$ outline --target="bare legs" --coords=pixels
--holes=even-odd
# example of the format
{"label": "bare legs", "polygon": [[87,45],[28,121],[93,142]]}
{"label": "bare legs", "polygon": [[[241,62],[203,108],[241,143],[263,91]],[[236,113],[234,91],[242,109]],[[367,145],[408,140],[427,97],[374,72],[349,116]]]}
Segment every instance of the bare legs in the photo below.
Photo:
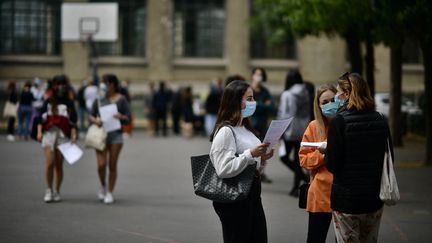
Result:
{"label": "bare legs", "polygon": [[117,164],[118,158],[122,148],[122,144],[108,144],[104,151],[100,151],[96,150],[96,154],[98,167],[98,174],[100,182],[103,187],[106,187],[106,172],[107,164],[109,169],[108,182],[108,188],[107,188],[110,193],[114,190],[115,184],[117,177]]}
{"label": "bare legs", "polygon": [[63,178],[63,158],[60,152],[57,150],[51,151],[51,147],[47,146],[45,147],[44,148],[44,152],[46,159],[46,178],[47,188],[51,189],[52,191],[53,187],[54,177],[54,171],[55,173],[55,191],[59,193]]}

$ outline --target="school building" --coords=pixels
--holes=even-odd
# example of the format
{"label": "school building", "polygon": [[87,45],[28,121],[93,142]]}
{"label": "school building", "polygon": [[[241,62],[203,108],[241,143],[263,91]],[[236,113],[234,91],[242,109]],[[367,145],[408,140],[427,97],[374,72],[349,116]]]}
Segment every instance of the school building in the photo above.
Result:
{"label": "school building", "polygon": [[[120,1],[98,0],[79,1],[41,0],[1,0],[0,5],[0,80],[16,79],[49,78],[56,74],[66,73],[75,84],[91,75],[90,55],[88,46],[82,41],[61,41],[61,3],[79,2],[84,3],[117,2],[119,7],[118,17],[118,39],[114,42],[97,43],[99,74],[108,73],[115,73],[122,79],[129,79],[135,84],[150,81],[167,80],[173,83],[190,82],[195,83],[206,82],[215,77],[225,77],[231,74],[240,74],[249,79],[252,67],[263,67],[267,70],[270,84],[281,88],[288,69],[299,68],[305,79],[317,84],[333,81],[349,68],[345,43],[341,38],[313,37],[287,40],[284,44],[270,45],[265,32],[257,33],[250,29],[250,18],[254,12],[254,0],[124,0]],[[408,43],[405,47],[403,71],[403,92],[423,91],[423,70],[419,48]],[[375,49],[376,71],[376,91],[388,91],[390,79],[390,50],[379,44]]]}

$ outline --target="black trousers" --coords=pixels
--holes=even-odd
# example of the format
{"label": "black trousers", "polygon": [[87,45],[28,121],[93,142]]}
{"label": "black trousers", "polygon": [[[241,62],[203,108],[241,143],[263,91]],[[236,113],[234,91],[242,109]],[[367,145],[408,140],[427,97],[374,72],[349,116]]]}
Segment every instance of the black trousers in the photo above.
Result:
{"label": "black trousers", "polygon": [[7,129],[8,135],[14,135],[15,133],[15,117],[9,117],[8,120],[8,125]]}
{"label": "black trousers", "polygon": [[[300,165],[299,157],[298,155],[300,148],[300,141],[290,141],[284,140],[285,147],[286,151],[286,155],[280,158],[285,165],[293,171],[295,175],[294,178],[294,183],[291,191],[298,190],[299,187],[302,180],[306,182],[309,182],[309,177],[303,171]],[[293,150],[294,148],[294,161],[290,160],[289,156],[291,151]]]}
{"label": "black trousers", "polygon": [[308,234],[307,239],[307,243],[325,243],[326,241],[328,231],[331,221],[332,217],[332,213],[319,212],[315,213],[310,212],[309,215]]}
{"label": "black trousers", "polygon": [[261,192],[261,182],[259,178],[255,178],[249,195],[247,199],[243,201],[234,203],[221,203],[213,202],[213,206],[220,219],[222,226],[224,243],[267,243],[267,232],[265,215],[263,209],[260,196]]}
{"label": "black trousers", "polygon": [[167,115],[166,111],[156,111],[155,114],[155,134],[158,135],[160,128],[160,123],[162,123],[162,132],[163,136],[167,136]]}

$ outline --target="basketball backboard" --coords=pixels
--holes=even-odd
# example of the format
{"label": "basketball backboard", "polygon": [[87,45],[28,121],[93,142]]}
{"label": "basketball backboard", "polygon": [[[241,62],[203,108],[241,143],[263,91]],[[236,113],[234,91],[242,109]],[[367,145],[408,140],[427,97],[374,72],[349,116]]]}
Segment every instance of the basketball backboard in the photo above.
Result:
{"label": "basketball backboard", "polygon": [[99,41],[103,42],[116,41],[118,37],[118,3],[62,3],[62,10],[61,37],[62,41],[81,41],[86,40],[90,35],[93,41]]}

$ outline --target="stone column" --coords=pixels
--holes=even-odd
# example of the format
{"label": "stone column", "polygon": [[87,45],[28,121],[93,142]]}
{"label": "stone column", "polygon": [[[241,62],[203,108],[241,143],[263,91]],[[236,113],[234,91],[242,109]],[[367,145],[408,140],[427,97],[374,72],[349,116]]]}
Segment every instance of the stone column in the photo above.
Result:
{"label": "stone column", "polygon": [[306,37],[302,39],[298,39],[298,57],[300,72],[302,73],[304,80],[310,81],[317,85],[330,82],[336,82],[338,77],[346,71],[347,71],[347,61],[345,57],[345,43],[342,38],[337,37],[329,38],[325,36],[318,37]]}
{"label": "stone column", "polygon": [[250,5],[249,0],[225,0],[225,10],[226,14],[224,44],[224,56],[227,62],[227,75],[236,74],[241,74],[247,79],[249,79],[251,70],[250,69],[249,61],[250,57],[249,52],[249,25]]}
{"label": "stone column", "polygon": [[146,48],[146,55],[148,62],[149,79],[156,81],[162,79],[169,80],[173,78],[172,69],[172,24],[173,2],[172,0],[147,0],[147,30],[146,37],[147,41]]}
{"label": "stone column", "polygon": [[[63,71],[64,74],[68,75],[71,81],[75,83],[87,78],[90,74],[89,52],[87,48],[85,43],[82,43],[78,41],[70,41],[66,42],[62,42]],[[85,0],[65,0],[64,3],[71,2],[69,3],[78,2],[88,2]]]}

